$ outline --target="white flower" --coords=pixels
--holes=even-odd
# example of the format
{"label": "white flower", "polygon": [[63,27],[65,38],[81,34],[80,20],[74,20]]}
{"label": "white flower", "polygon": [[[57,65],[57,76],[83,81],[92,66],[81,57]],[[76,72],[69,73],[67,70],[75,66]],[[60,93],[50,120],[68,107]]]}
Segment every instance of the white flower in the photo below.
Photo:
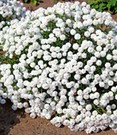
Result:
{"label": "white flower", "polygon": [[81,80],[82,84],[87,84],[88,82],[89,81],[85,78],[84,78]]}
{"label": "white flower", "polygon": [[[80,4],[79,2],[71,3],[59,3],[46,9],[40,8],[32,12],[28,11],[19,4],[19,8],[15,5],[18,1],[4,0],[4,6],[7,9],[4,14],[2,10],[3,4],[0,8],[0,14],[4,17],[10,16],[9,20],[0,23],[0,47],[6,52],[5,55],[8,61],[0,61],[0,103],[5,103],[7,98],[10,99],[13,104],[12,109],[22,108],[24,107],[26,112],[31,114],[29,115],[34,118],[37,116],[45,117],[46,119],[50,119],[53,117],[51,121],[53,124],[59,127],[63,124],[68,126],[72,130],[86,130],[87,133],[95,132],[106,129],[108,126],[114,129],[116,126],[116,102],[117,98],[116,96],[117,88],[115,84],[117,81],[116,63],[117,57],[116,45],[117,39],[115,35],[116,28],[116,24],[108,13],[104,12],[104,13],[99,12],[94,9],[90,9],[90,6],[85,3]],[[103,31],[99,27],[100,24],[104,24],[108,25],[108,32]],[[16,10],[16,14],[13,15],[12,9]],[[92,26],[96,24],[96,28]],[[7,62],[8,64],[3,64]],[[5,3],[8,2],[8,5]]]}
{"label": "white flower", "polygon": [[64,36],[66,35],[60,35],[60,39],[63,41],[64,41],[66,37]]}
{"label": "white flower", "polygon": [[74,36],[75,39],[78,40],[82,37],[81,36],[79,33],[76,33]]}
{"label": "white flower", "polygon": [[117,65],[116,63],[113,67],[114,70],[117,70]]}
{"label": "white flower", "polygon": [[99,102],[98,100],[94,100],[93,102],[96,106],[100,103]]}
{"label": "white flower", "polygon": [[114,83],[111,79],[109,82],[108,80],[108,85],[111,86],[113,86],[113,82]]}
{"label": "white flower", "polygon": [[89,32],[92,33],[94,32],[94,28],[90,26],[88,29]]}
{"label": "white flower", "polygon": [[101,53],[100,51],[101,57],[105,57],[106,56],[106,52],[105,51],[101,51]]}
{"label": "white flower", "polygon": [[85,37],[89,37],[90,35],[91,34],[87,31],[84,33]]}
{"label": "white flower", "polygon": [[82,110],[82,106],[79,105],[78,108],[79,112],[80,111]]}
{"label": "white flower", "polygon": [[89,53],[93,53],[94,49],[91,47],[89,47],[88,50]]}
{"label": "white flower", "polygon": [[86,104],[86,110],[88,110],[88,111],[92,109],[92,107],[89,103],[87,106]]}
{"label": "white flower", "polygon": [[117,100],[117,95],[115,95],[115,99]]}
{"label": "white flower", "polygon": [[71,29],[70,33],[71,35],[75,35],[76,33],[77,32],[73,29]]}
{"label": "white flower", "polygon": [[109,54],[106,56],[107,60],[111,60],[112,59],[112,55]]}

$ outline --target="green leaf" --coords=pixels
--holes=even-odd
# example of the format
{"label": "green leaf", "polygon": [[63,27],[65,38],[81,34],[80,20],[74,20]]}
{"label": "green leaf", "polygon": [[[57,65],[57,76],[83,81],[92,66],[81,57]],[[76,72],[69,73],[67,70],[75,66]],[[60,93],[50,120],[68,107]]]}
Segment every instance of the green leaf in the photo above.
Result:
{"label": "green leaf", "polygon": [[35,6],[38,2],[38,0],[31,0],[31,1]]}
{"label": "green leaf", "polygon": [[115,6],[117,2],[117,0],[110,0],[109,2],[111,6]]}
{"label": "green leaf", "polygon": [[116,13],[117,11],[117,0],[88,0],[88,3],[92,6],[90,7],[94,8],[99,11],[109,10],[110,11],[113,13]]}
{"label": "green leaf", "polygon": [[110,11],[111,6],[110,2],[109,4],[108,2],[107,6]]}
{"label": "green leaf", "polygon": [[99,6],[97,5],[95,5],[95,8],[99,8]]}

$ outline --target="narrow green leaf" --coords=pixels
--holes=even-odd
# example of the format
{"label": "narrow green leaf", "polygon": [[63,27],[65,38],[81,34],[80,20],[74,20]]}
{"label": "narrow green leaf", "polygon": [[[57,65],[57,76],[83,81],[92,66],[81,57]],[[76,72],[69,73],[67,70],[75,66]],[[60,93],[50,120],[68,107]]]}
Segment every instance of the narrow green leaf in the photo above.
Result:
{"label": "narrow green leaf", "polygon": [[31,0],[31,1],[35,6],[38,2],[38,0]]}

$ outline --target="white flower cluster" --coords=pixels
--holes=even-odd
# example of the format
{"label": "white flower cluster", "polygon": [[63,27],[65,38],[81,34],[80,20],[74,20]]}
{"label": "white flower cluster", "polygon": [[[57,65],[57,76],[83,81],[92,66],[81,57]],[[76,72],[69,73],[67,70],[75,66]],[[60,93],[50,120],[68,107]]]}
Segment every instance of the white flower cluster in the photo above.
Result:
{"label": "white flower cluster", "polygon": [[0,43],[3,49],[6,53],[6,61],[2,61],[0,67],[0,103],[2,104],[6,103],[6,99],[10,99],[13,104],[11,109],[15,110],[18,108],[25,108],[25,112],[30,113],[31,117],[41,116],[51,120],[53,124],[59,127],[62,125],[68,126],[72,130],[77,131],[86,130],[87,133],[97,132],[110,127],[117,133],[117,59],[117,37],[115,28],[117,24],[111,17],[109,13],[103,12],[97,12],[84,2],[81,4],[78,2],[72,3],[68,2],[66,3],[59,3],[50,8],[50,7],[46,9],[40,8],[32,12],[26,12],[26,17],[22,17],[20,21],[16,19],[11,21],[11,25],[8,27],[4,27],[0,34]]}
{"label": "white flower cluster", "polygon": [[16,19],[20,19],[20,18],[25,16],[26,9],[23,5],[23,3],[18,2],[20,1],[14,0],[0,0],[0,29],[2,29],[5,24],[6,26],[6,22],[7,20],[7,24],[8,24],[10,20],[14,19],[18,18]]}

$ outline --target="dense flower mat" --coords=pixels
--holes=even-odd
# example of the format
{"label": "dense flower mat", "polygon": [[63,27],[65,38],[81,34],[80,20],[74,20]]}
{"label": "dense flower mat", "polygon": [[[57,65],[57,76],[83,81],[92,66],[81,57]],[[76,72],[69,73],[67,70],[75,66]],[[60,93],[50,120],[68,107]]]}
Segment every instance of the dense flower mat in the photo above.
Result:
{"label": "dense flower mat", "polygon": [[59,3],[50,8],[50,7],[46,9],[40,8],[32,12],[26,10],[23,5],[15,0],[2,0],[0,3],[0,47],[6,54],[0,57],[0,103],[4,104],[8,98],[13,104],[11,109],[15,110],[19,108],[24,108],[27,113],[32,117],[40,116],[50,120],[55,125],[59,127],[62,125],[68,126],[72,130],[77,131],[86,130],[87,133],[96,132],[110,127],[117,133],[117,23],[112,19],[110,14],[106,12],[98,12],[94,9],[92,9],[84,1],[81,5],[79,2],[71,3],[70,2],[64,3]]}

